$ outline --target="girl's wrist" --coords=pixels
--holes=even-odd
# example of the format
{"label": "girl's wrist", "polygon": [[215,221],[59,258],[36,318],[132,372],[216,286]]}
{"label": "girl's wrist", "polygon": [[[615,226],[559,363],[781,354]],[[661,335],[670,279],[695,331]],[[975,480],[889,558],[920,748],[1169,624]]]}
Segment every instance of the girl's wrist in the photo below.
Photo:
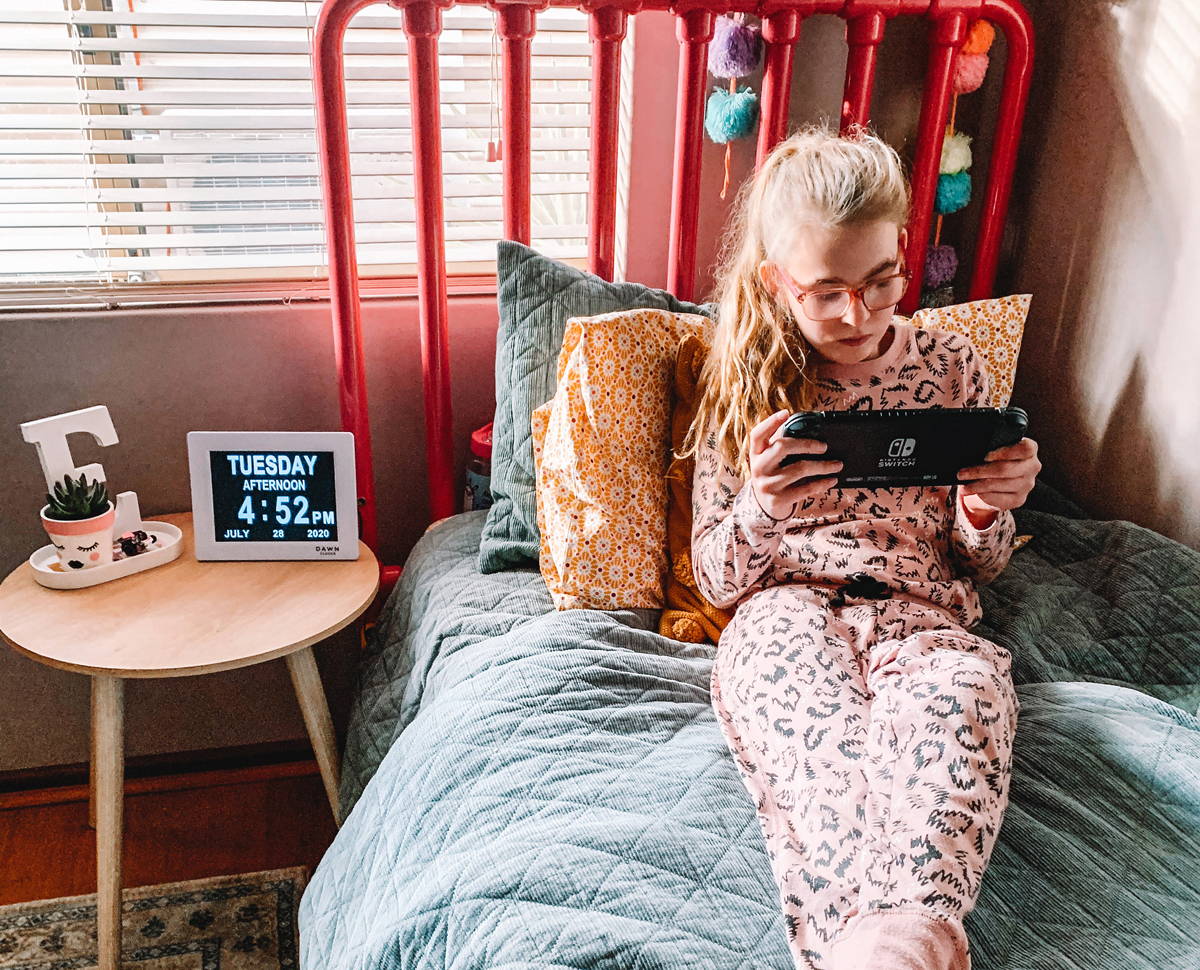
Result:
{"label": "girl's wrist", "polygon": [[974,496],[963,494],[960,490],[959,499],[966,517],[973,527],[982,532],[994,524],[999,514],[999,510],[983,503]]}

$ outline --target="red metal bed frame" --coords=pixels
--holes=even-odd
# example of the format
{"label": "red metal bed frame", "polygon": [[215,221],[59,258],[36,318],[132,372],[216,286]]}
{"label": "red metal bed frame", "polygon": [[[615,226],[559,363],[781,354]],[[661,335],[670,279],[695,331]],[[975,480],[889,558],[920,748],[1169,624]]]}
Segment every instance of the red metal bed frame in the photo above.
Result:
{"label": "red metal bed frame", "polygon": [[[1007,52],[1002,91],[968,296],[971,301],[991,295],[1032,69],[1032,25],[1019,0],[764,0],[758,4],[707,0],[457,0],[495,9],[502,46],[503,235],[530,244],[530,57],[538,10],[567,6],[589,13],[593,69],[590,152],[589,270],[611,280],[615,248],[620,49],[629,16],[643,10],[674,12],[680,48],[667,287],[683,300],[693,298],[704,105],[708,87],[707,50],[717,14],[742,11],[761,17],[766,50],[757,151],[759,163],[786,132],[794,46],[805,17],[833,13],[845,19],[848,50],[841,128],[868,122],[878,51],[888,19],[906,14],[930,19],[929,49],[912,175],[913,200],[907,260],[916,282],[899,309],[911,314],[919,295],[945,126],[950,107],[953,61],[972,21],[984,17],[1005,34]],[[438,46],[442,12],[456,0],[385,0],[403,13],[409,58],[418,254],[418,289],[430,497],[434,520],[456,512],[451,424],[448,319],[443,211]],[[358,493],[364,542],[377,549],[376,503],[365,379],[350,173],[343,57],[343,36],[354,13],[379,0],[324,0],[314,36],[314,81],[318,141],[327,227],[332,308],[343,427],[356,435]],[[384,589],[394,582],[400,567],[384,566]]]}

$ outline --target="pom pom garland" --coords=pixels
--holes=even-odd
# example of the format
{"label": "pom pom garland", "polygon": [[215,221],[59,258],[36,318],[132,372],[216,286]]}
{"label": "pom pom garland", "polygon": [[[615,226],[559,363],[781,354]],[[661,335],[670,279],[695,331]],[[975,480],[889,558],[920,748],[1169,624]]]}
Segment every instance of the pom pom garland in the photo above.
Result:
{"label": "pom pom garland", "polygon": [[972,163],[972,157],[970,145],[972,140],[970,136],[960,132],[956,133],[947,132],[944,138],[939,170],[940,174],[951,174],[969,169]]}
{"label": "pom pom garland", "polygon": [[995,28],[985,19],[977,19],[970,24],[966,38],[954,58],[952,76],[953,102],[939,160],[939,173],[934,204],[937,220],[932,244],[926,250],[920,307],[940,307],[953,304],[955,300],[953,282],[958,266],[958,255],[952,246],[940,244],[943,216],[961,210],[969,203],[971,195],[971,179],[969,170],[973,162],[970,136],[955,131],[954,120],[958,95],[975,91],[982,85],[989,66],[989,51],[995,39]]}
{"label": "pom pom garland", "polygon": [[972,54],[960,53],[955,57],[953,73],[953,89],[956,94],[963,94],[972,92],[978,89],[982,84],[988,68],[989,57],[986,53]]}
{"label": "pom pom garland", "polygon": [[720,144],[744,137],[753,131],[758,119],[758,98],[754,91],[747,86],[741,86],[736,93],[720,88],[713,89],[706,106],[705,129],[711,141]]}
{"label": "pom pom garland", "polygon": [[970,200],[971,192],[971,180],[969,172],[964,171],[946,175],[939,175],[936,192],[935,211],[940,214],[948,214],[958,211],[966,206]]}
{"label": "pom pom garland", "polygon": [[731,176],[731,141],[752,134],[758,119],[758,98],[748,86],[738,88],[736,79],[753,73],[759,65],[762,52],[761,28],[757,24],[747,23],[744,13],[718,16],[714,24],[714,35],[708,50],[708,71],[716,77],[729,80],[728,90],[715,89],[706,103],[705,128],[712,142],[726,145],[723,183],[719,198],[725,199]]}
{"label": "pom pom garland", "polygon": [[953,247],[949,245],[934,245],[928,246],[925,265],[924,283],[925,287],[932,289],[951,282],[957,271],[958,265],[958,257]]}
{"label": "pom pom garland", "polygon": [[978,19],[971,24],[967,38],[960,49],[961,53],[968,54],[986,54],[992,45],[995,33],[994,27],[986,19]]}
{"label": "pom pom garland", "polygon": [[709,47],[708,58],[708,71],[716,77],[727,79],[745,77],[757,68],[761,56],[762,44],[760,28],[756,25],[741,22],[733,17],[722,15],[714,22],[714,35]]}

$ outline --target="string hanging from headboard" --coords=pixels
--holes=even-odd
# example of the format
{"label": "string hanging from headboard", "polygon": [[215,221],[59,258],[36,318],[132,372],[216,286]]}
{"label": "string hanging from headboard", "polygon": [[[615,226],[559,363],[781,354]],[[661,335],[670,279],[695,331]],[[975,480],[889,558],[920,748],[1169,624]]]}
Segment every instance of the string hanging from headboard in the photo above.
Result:
{"label": "string hanging from headboard", "polygon": [[944,215],[959,211],[970,202],[972,187],[970,169],[972,163],[971,136],[954,129],[959,95],[976,91],[983,83],[989,64],[989,50],[994,38],[994,27],[985,19],[977,19],[971,24],[967,38],[955,57],[953,76],[953,93],[948,124],[943,142],[934,207],[937,217],[934,238],[927,251],[923,287],[920,303],[921,307],[937,307],[950,305],[956,302],[953,283],[959,264],[958,255],[953,246],[940,243]]}

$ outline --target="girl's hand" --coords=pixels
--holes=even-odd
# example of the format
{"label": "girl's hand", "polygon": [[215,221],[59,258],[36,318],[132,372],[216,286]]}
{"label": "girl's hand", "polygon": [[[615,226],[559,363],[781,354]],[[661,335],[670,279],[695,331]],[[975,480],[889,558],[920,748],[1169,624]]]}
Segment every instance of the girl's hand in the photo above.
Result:
{"label": "girl's hand", "polygon": [[786,455],[814,456],[824,453],[828,446],[817,440],[784,437],[780,432],[791,412],[782,409],[751,428],[749,453],[750,481],[752,491],[760,506],[771,517],[780,520],[790,517],[801,499],[826,492],[837,483],[836,474],[844,467],[841,461],[809,457],[781,469],[780,464]]}
{"label": "girl's hand", "polygon": [[1023,438],[1019,442],[987,453],[983,464],[962,469],[958,474],[963,505],[972,521],[977,527],[986,528],[1003,508],[1010,510],[1022,507],[1034,486],[1035,480],[1042,467],[1037,457],[1037,444],[1033,439]]}

